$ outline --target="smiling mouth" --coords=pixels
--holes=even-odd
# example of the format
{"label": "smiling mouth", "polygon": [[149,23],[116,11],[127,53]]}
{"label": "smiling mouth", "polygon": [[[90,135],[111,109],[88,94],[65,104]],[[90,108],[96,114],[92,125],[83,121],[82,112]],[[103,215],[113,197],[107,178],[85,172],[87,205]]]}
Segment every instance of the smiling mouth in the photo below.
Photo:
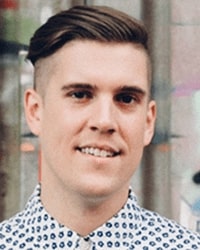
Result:
{"label": "smiling mouth", "polygon": [[93,147],[84,147],[82,148],[77,148],[77,150],[84,154],[88,154],[93,156],[105,158],[108,157],[114,157],[120,154],[120,152],[116,152],[111,150],[107,150]]}

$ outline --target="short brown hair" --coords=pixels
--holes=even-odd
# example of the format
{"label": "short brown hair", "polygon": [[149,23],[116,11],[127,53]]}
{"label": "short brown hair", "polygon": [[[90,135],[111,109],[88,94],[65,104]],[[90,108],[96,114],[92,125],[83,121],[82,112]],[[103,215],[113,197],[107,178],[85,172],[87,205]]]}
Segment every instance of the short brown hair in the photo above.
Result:
{"label": "short brown hair", "polygon": [[108,7],[92,6],[76,6],[64,11],[62,11],[48,19],[48,21],[37,30],[31,39],[27,58],[32,62],[33,66],[37,60],[50,56],[65,44],[73,40],[92,40],[102,42],[112,42],[127,43],[127,42],[136,44],[148,51],[147,41],[148,43],[148,35],[146,30],[142,23],[122,12]]}

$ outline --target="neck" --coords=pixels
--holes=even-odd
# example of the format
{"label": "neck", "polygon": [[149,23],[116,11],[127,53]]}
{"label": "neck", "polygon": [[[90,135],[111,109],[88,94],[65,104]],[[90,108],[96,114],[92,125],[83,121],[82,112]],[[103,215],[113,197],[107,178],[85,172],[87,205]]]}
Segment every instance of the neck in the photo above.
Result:
{"label": "neck", "polygon": [[87,235],[103,224],[108,220],[121,209],[127,200],[128,194],[128,187],[127,185],[119,191],[107,197],[96,199],[90,199],[87,197],[82,197],[66,190],[59,191],[58,187],[50,187],[42,183],[42,191],[41,196],[42,202],[46,210],[60,223],[82,236],[86,236]]}

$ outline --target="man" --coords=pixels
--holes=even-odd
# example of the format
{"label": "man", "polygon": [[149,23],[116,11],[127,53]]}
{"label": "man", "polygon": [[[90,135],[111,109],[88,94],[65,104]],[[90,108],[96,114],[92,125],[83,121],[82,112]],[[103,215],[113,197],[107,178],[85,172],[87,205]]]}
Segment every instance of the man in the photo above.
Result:
{"label": "man", "polygon": [[176,224],[154,213],[139,207],[134,194],[130,187],[130,180],[140,162],[144,147],[150,143],[154,130],[156,111],[156,104],[150,97],[151,70],[147,47],[147,33],[143,26],[136,20],[118,11],[104,7],[94,7],[78,6],[62,12],[52,17],[40,28],[36,32],[31,40],[28,57],[35,67],[35,88],[27,90],[25,96],[25,106],[27,121],[32,132],[39,137],[41,148],[41,158],[42,172],[41,183],[37,186],[24,211],[5,222],[1,223],[0,244],[0,249],[128,249],[200,249],[200,237]]}

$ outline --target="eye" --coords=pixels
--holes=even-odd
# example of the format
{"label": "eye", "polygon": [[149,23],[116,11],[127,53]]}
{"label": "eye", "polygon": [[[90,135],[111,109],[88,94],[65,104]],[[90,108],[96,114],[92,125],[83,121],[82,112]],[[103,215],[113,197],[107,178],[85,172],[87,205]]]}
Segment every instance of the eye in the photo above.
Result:
{"label": "eye", "polygon": [[132,94],[120,93],[122,94],[118,94],[115,99],[116,99],[117,102],[120,102],[124,104],[130,104],[136,101],[136,98],[131,95]]}
{"label": "eye", "polygon": [[75,98],[76,99],[88,99],[92,98],[92,94],[88,91],[84,91],[80,90],[82,91],[75,91],[71,93],[70,92],[71,97]]}

